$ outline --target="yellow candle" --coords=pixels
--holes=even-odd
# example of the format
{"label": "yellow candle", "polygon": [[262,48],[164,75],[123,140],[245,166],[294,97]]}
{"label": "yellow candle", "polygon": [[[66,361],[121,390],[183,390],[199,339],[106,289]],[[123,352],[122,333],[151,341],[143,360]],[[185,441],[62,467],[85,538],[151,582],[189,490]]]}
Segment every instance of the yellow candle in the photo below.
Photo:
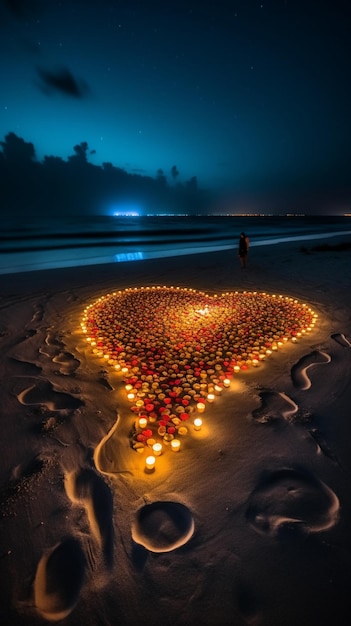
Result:
{"label": "yellow candle", "polygon": [[215,396],[213,393],[209,393],[207,396],[207,399],[209,403],[210,403],[214,402]]}
{"label": "yellow candle", "polygon": [[196,418],[194,421],[194,429],[198,431],[201,430],[202,424],[202,419],[200,418]]}
{"label": "yellow candle", "polygon": [[153,444],[152,449],[155,456],[160,456],[162,452],[162,444],[157,442]]}
{"label": "yellow candle", "polygon": [[236,365],[235,365],[233,369],[235,373],[241,372],[240,371],[240,366]]}
{"label": "yellow candle", "polygon": [[176,439],[173,439],[171,442],[171,448],[173,452],[178,452],[180,448],[181,443],[180,440]]}
{"label": "yellow candle", "polygon": [[205,408],[205,404],[202,402],[198,402],[197,404],[197,408],[198,412],[202,413],[203,411],[204,413]]}
{"label": "yellow candle", "polygon": [[223,385],[228,388],[229,386],[230,388],[230,379],[227,378],[223,380]]}
{"label": "yellow candle", "polygon": [[145,466],[147,470],[154,470],[156,461],[155,456],[151,455],[145,458]]}
{"label": "yellow candle", "polygon": [[140,418],[138,422],[140,428],[142,429],[146,428],[147,424],[147,419],[145,418]]}

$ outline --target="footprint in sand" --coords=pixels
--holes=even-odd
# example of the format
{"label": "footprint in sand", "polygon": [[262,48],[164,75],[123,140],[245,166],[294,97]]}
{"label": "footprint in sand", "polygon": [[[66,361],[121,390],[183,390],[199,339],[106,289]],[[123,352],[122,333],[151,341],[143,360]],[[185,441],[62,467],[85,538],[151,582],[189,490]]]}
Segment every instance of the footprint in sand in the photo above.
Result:
{"label": "footprint in sand", "polygon": [[250,586],[245,584],[241,581],[238,581],[236,588],[237,600],[238,607],[246,624],[254,626],[256,625],[258,626],[261,622],[261,607],[259,602],[254,591],[250,589]]}
{"label": "footprint in sand", "polygon": [[178,548],[187,543],[194,533],[194,522],[193,517],[188,507],[180,503],[169,501],[159,501],[143,506],[137,513],[134,521],[132,525],[132,538],[135,543],[142,546],[151,552],[158,553],[169,552]]}
{"label": "footprint in sand", "polygon": [[71,375],[78,369],[80,365],[80,361],[75,358],[71,353],[63,351],[65,352],[60,352],[57,356],[53,357],[52,361],[60,365],[60,369],[59,370],[61,374],[67,375]]}
{"label": "footprint in sand", "polygon": [[273,536],[284,526],[294,527],[307,533],[313,533],[326,530],[337,524],[340,505],[338,499],[333,491],[306,470],[293,468],[282,468],[277,470],[264,472],[257,486],[251,495],[246,515],[252,527],[260,534],[265,534]]}
{"label": "footprint in sand", "polygon": [[330,459],[340,467],[342,467],[341,463],[336,455],[327,443],[324,437],[320,431],[316,428],[312,428],[308,430],[308,431],[317,448],[317,454],[323,454]]}
{"label": "footprint in sand", "polygon": [[72,502],[81,504],[85,507],[91,530],[108,566],[112,566],[113,556],[113,499],[112,494],[107,484],[92,469],[83,469],[76,473],[67,473],[65,476],[65,489],[68,496]]}
{"label": "footprint in sand", "polygon": [[286,420],[288,420],[298,411],[298,406],[285,394],[281,392],[265,391],[259,394],[261,399],[261,407],[255,409],[252,413],[254,420],[261,423],[265,423],[273,421],[282,417]]}
{"label": "footprint in sand", "polygon": [[303,390],[308,390],[311,386],[311,381],[307,374],[307,370],[317,365],[325,364],[330,363],[331,357],[327,353],[317,350],[315,350],[309,354],[304,356],[292,367],[291,371],[291,375],[293,383],[298,389]]}
{"label": "footprint in sand", "polygon": [[51,330],[47,335],[45,340],[46,348],[41,348],[40,353],[52,359],[53,362],[61,365],[59,372],[65,375],[71,375],[77,370],[80,365],[80,361],[73,356],[70,352],[65,351],[65,345]]}
{"label": "footprint in sand", "polygon": [[39,304],[38,304],[34,306],[34,310],[31,322],[39,322],[43,320],[45,307],[43,305]]}
{"label": "footprint in sand", "polygon": [[52,621],[62,620],[69,615],[77,604],[84,578],[85,566],[85,558],[79,543],[75,538],[68,538],[53,547],[44,554],[39,562],[35,576],[34,587],[34,600],[36,608],[43,618]]}
{"label": "footprint in sand", "polygon": [[84,405],[84,402],[68,393],[55,391],[53,385],[48,380],[44,379],[38,380],[36,377],[34,384],[28,387],[18,394],[17,398],[20,403],[24,405],[45,405],[49,411],[66,411],[74,410]]}
{"label": "footprint in sand", "polygon": [[41,367],[31,362],[21,359],[17,357],[10,357],[11,361],[15,366],[20,365],[20,373],[21,377],[27,377],[31,378],[38,377],[42,371]]}
{"label": "footprint in sand", "polygon": [[334,333],[336,334],[332,334],[331,337],[333,339],[343,347],[347,348],[351,348],[351,343],[347,337],[342,333]]}
{"label": "footprint in sand", "polygon": [[94,572],[101,554],[105,565],[111,570],[113,563],[114,533],[113,528],[113,497],[108,485],[91,469],[84,468],[76,472],[66,473],[64,480],[66,493],[72,503],[85,507],[91,533],[95,540],[95,544],[86,537],[84,549],[76,538],[69,537],[46,552],[39,561],[34,582],[34,602],[37,610],[41,616],[50,621],[58,621],[63,619],[71,613],[77,604],[84,581],[84,574],[88,565]]}

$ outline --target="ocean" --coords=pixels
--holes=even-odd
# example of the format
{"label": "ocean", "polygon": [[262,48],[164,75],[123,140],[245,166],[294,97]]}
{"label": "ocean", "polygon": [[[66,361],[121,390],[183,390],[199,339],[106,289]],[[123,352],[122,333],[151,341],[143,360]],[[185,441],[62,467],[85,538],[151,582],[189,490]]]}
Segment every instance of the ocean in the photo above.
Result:
{"label": "ocean", "polygon": [[0,241],[0,274],[23,272],[86,265],[139,261],[145,259],[158,258],[223,250],[236,248],[240,232],[244,231],[249,237],[251,247],[274,244],[285,241],[302,241],[351,234],[351,218],[347,216],[171,216],[98,216],[28,220],[20,224],[3,219]]}

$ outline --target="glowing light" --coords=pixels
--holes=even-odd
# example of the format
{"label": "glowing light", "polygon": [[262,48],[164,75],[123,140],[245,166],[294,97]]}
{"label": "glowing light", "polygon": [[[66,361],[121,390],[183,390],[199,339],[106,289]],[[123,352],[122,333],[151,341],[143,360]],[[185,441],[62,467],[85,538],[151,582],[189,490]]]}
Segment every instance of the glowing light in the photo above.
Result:
{"label": "glowing light", "polygon": [[180,448],[181,444],[180,440],[177,439],[173,439],[171,442],[171,448],[173,452],[178,452]]}
{"label": "glowing light", "polygon": [[156,456],[160,456],[162,452],[162,444],[158,442],[155,442],[152,447],[154,455]]}
{"label": "glowing light", "polygon": [[92,355],[103,358],[119,376],[123,377],[126,394],[130,394],[131,410],[141,418],[147,419],[146,435],[139,423],[134,436],[134,449],[139,450],[147,446],[147,442],[155,436],[163,437],[165,445],[186,432],[185,424],[192,412],[207,409],[216,396],[227,390],[234,372],[244,375],[247,370],[267,367],[266,360],[274,352],[288,349],[287,345],[298,337],[302,341],[312,330],[318,316],[305,304],[299,303],[296,299],[256,292],[227,292],[220,297],[191,289],[164,285],[128,288],[104,295],[85,308],[81,322],[81,330],[86,346],[91,346]]}
{"label": "glowing light", "polygon": [[139,251],[140,252],[120,253],[115,255],[115,261],[118,262],[134,261],[141,260],[145,257],[144,256],[143,252]]}
{"label": "glowing light", "polygon": [[200,315],[205,315],[209,313],[209,310],[207,306],[202,309],[198,309],[197,308],[196,313],[202,314]]}
{"label": "glowing light", "polygon": [[194,429],[197,431],[201,430],[202,426],[202,419],[200,418],[196,418],[194,421]]}
{"label": "glowing light", "polygon": [[146,470],[151,471],[155,469],[155,465],[156,461],[155,456],[151,455],[145,458],[145,466]]}

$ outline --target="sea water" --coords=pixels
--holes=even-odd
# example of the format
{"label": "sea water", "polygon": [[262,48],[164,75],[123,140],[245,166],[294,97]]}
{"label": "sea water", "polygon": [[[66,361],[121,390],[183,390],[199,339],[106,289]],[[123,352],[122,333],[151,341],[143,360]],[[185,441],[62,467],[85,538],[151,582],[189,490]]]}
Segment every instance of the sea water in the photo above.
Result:
{"label": "sea water", "polygon": [[272,245],[284,241],[301,241],[351,234],[351,218],[346,216],[172,216],[96,216],[55,219],[29,219],[19,224],[8,220],[3,221],[0,239],[0,274],[108,263],[130,262],[138,260],[232,249],[236,249],[240,232],[244,231],[250,239],[250,246]]}

